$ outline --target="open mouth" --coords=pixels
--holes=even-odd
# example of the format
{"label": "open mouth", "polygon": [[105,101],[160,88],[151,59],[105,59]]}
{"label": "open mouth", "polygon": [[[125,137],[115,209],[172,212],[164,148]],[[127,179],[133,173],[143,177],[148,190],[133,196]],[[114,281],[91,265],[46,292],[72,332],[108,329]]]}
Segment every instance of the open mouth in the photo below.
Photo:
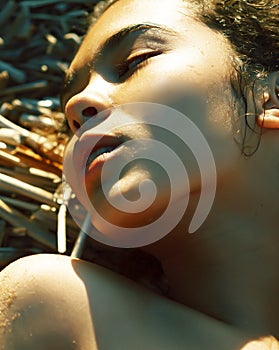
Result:
{"label": "open mouth", "polygon": [[123,142],[118,139],[110,140],[106,139],[104,141],[103,139],[94,146],[87,160],[86,165],[86,169],[88,170],[90,166],[97,158],[101,158],[105,159],[105,156],[109,153],[116,149]]}
{"label": "open mouth", "polygon": [[86,167],[88,170],[88,168],[93,161],[101,155],[103,155],[112,151],[117,147],[107,146],[109,147],[102,147],[96,150],[91,152],[89,156],[87,162]]}

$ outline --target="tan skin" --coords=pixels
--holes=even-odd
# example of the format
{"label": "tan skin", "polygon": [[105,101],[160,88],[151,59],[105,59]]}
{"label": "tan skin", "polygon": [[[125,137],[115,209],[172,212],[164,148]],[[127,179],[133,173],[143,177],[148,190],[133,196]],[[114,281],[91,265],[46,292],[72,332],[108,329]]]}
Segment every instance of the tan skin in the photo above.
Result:
{"label": "tan skin", "polygon": [[[131,283],[99,267],[77,260],[72,261],[67,257],[41,256],[26,258],[12,265],[1,274],[2,284],[17,297],[9,303],[4,295],[0,308],[8,321],[3,328],[3,337],[12,350],[19,348],[18,335],[26,326],[43,350],[43,335],[55,324],[59,349],[70,349],[70,344],[77,344],[77,349],[136,349],[136,344],[141,349],[257,349],[257,345],[251,340],[272,335],[279,338],[279,309],[278,206],[273,196],[279,191],[277,161],[279,157],[278,139],[279,119],[278,83],[279,73],[274,71],[264,80],[258,82],[254,91],[255,103],[250,90],[246,89],[249,113],[258,115],[258,126],[264,130],[259,150],[249,160],[242,155],[239,144],[234,142],[235,128],[233,121],[244,113],[243,104],[231,84],[236,74],[233,65],[235,54],[228,41],[220,34],[213,31],[195,19],[193,8],[179,0],[140,0],[120,0],[109,8],[90,30],[72,64],[68,74],[76,79],[64,96],[63,101],[66,115],[73,132],[89,118],[96,117],[95,132],[99,132],[100,124],[91,107],[98,112],[124,103],[140,101],[161,103],[180,110],[193,120],[207,138],[215,158],[218,177],[216,197],[209,216],[199,230],[193,236],[186,233],[197,201],[199,182],[194,167],[184,159],[190,174],[191,189],[189,207],[179,225],[166,237],[142,248],[156,257],[161,263],[170,287],[169,297],[175,301],[162,298]],[[141,67],[142,51],[157,51],[158,35],[151,29],[130,34],[124,43],[113,48],[103,49],[106,40],[125,27],[143,23],[150,23],[168,28],[159,34],[164,43],[159,55],[151,55]],[[120,225],[135,220],[126,215],[119,216],[104,199],[100,190],[100,178],[97,173],[87,185],[88,194],[94,206],[112,221]],[[140,162],[122,177],[119,185],[127,197],[132,199],[141,178],[157,179],[157,170],[148,163]],[[167,143],[172,141],[144,127],[126,130],[120,126],[113,135],[136,139],[149,132]],[[132,58],[132,75],[118,80],[112,69],[120,59]],[[80,189],[74,172],[65,174],[78,197]],[[153,207],[150,215],[157,215],[166,196],[163,192]],[[276,349],[276,339],[266,338],[259,349]],[[14,317],[17,310],[31,322],[27,327],[21,316]],[[103,48],[101,60],[92,65],[99,49]],[[108,116],[108,123],[121,125],[121,118],[115,121]],[[37,323],[41,323],[44,331],[36,333]],[[79,311],[68,306],[75,305],[78,298]],[[53,308],[42,308],[42,305],[57,305]],[[39,310],[32,314],[30,304]],[[153,305],[151,311],[143,305]],[[123,325],[132,325],[125,331]],[[200,111],[198,105],[207,106]],[[244,126],[240,117],[240,129]],[[253,143],[255,135],[248,141]]]}

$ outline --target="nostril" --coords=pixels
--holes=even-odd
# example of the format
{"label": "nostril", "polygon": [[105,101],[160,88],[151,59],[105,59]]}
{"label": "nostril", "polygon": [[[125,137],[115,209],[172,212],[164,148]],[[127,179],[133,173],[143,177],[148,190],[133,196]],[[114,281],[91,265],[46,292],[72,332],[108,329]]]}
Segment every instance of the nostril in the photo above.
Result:
{"label": "nostril", "polygon": [[92,117],[96,115],[97,113],[97,112],[96,108],[92,107],[88,107],[86,108],[82,111],[82,115],[85,117]]}
{"label": "nostril", "polygon": [[80,123],[78,123],[75,119],[73,122],[73,128],[74,126],[75,130],[78,130],[80,127],[81,126]]}

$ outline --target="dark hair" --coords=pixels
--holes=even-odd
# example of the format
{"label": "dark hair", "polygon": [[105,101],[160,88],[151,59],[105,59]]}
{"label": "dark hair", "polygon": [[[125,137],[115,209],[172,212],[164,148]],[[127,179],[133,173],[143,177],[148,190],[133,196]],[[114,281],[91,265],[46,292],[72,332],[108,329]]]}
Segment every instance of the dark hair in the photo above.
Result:
{"label": "dark hair", "polygon": [[[257,127],[257,115],[250,116],[247,112],[247,103],[245,89],[250,88],[254,96],[254,87],[257,80],[265,77],[268,73],[279,69],[279,7],[278,0],[191,0],[184,0],[194,4],[199,20],[207,25],[212,29],[221,32],[228,39],[235,51],[239,59],[235,66],[237,72],[239,92],[241,98],[244,105],[245,128],[242,132],[242,151],[246,156],[250,156],[255,153],[260,144],[262,129]],[[99,2],[95,7],[93,15],[93,23],[97,20],[100,15],[114,3],[120,0],[105,0]],[[254,146],[248,146],[246,142],[249,130],[259,135]]]}
{"label": "dark hair", "polygon": [[[262,131],[264,129],[257,127],[257,115],[249,115],[247,112],[247,105],[246,94],[243,89],[250,88],[254,97],[255,104],[255,98],[254,87],[258,79],[265,77],[268,73],[279,69],[279,7],[278,0],[197,0],[203,3],[207,2],[207,10],[204,6],[201,15],[201,20],[210,27],[223,33],[229,40],[241,60],[242,65],[237,67],[239,84],[242,100],[245,106],[244,117],[246,126],[242,132],[242,151],[244,155],[249,156],[253,155],[257,150],[260,144]],[[250,130],[259,136],[255,138],[256,143],[248,145],[246,141]]]}
{"label": "dark hair", "polygon": [[251,0],[252,2],[245,0],[226,0],[224,1],[213,1],[214,7],[212,13],[204,14],[205,22],[209,25],[224,33],[225,36],[229,38],[236,51],[244,61],[250,65],[263,69],[268,72],[279,69],[279,5],[277,0]]}
{"label": "dark hair", "polygon": [[[278,0],[196,0],[192,0],[192,3],[198,4],[199,11],[198,14],[200,19],[211,28],[222,32],[230,41],[241,59],[247,64],[254,68],[253,71],[258,73],[260,71],[270,72],[279,69],[279,7]],[[95,21],[109,6],[120,0],[107,0],[99,2],[95,7],[94,14]]]}

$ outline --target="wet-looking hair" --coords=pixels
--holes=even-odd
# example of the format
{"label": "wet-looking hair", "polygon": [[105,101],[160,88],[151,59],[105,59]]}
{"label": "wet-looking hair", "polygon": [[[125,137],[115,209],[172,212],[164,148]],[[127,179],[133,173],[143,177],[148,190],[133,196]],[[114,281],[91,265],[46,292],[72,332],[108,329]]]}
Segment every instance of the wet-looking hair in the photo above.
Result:
{"label": "wet-looking hair", "polygon": [[[246,128],[243,130],[242,147],[242,151],[245,155],[250,156],[258,149],[260,142],[260,135],[263,130],[257,128],[257,115],[251,117],[247,112],[247,102],[245,96],[244,88],[250,87],[252,91],[257,80],[263,78],[269,73],[279,69],[279,7],[278,0],[184,0],[189,3],[194,4],[198,19],[212,29],[222,33],[228,39],[235,51],[239,60],[235,66],[237,73],[241,97],[244,104],[244,115]],[[100,2],[95,6],[93,18],[93,24],[104,11],[114,3],[120,0],[106,0]],[[246,148],[246,137],[249,130],[259,134],[255,145],[251,147]]]}
{"label": "wet-looking hair", "polygon": [[[260,71],[271,72],[279,69],[279,5],[278,0],[193,0],[190,2],[198,5],[198,13],[199,19],[213,29],[220,31],[229,39],[241,59],[247,64],[254,67],[254,71]],[[95,8],[94,15],[96,20],[109,6],[120,0],[105,0],[98,3]]]}

